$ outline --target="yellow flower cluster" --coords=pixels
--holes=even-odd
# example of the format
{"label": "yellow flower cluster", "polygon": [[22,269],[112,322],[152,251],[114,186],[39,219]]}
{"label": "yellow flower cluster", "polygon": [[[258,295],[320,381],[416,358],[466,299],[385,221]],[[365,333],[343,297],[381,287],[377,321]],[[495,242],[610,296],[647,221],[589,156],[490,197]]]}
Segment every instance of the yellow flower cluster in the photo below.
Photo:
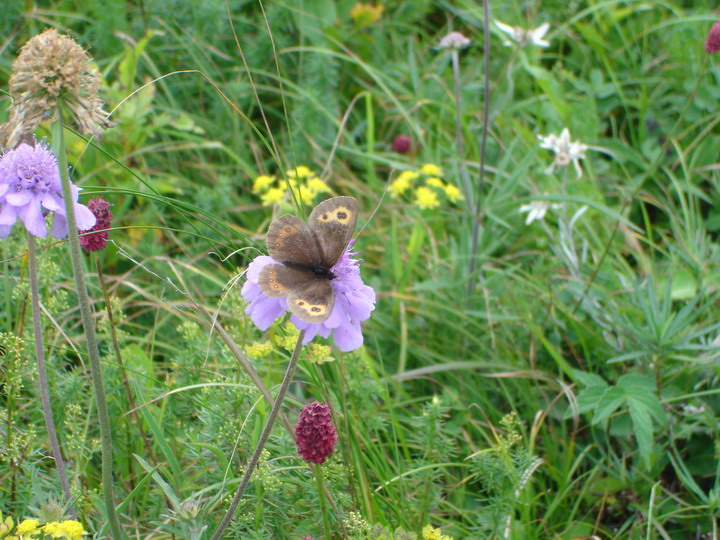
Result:
{"label": "yellow flower cluster", "polygon": [[422,540],[453,540],[451,536],[443,535],[441,529],[436,529],[429,525],[428,525],[423,528],[422,533]]}
{"label": "yellow flower cluster", "polygon": [[329,186],[310,169],[306,166],[302,165],[286,171],[288,181],[269,175],[260,175],[253,181],[252,193],[259,195],[263,206],[268,206],[279,203],[285,199],[288,183],[292,191],[302,204],[310,205],[318,194],[331,192]]}
{"label": "yellow flower cluster", "polygon": [[422,177],[424,180],[424,185],[418,186],[415,190],[415,197],[414,204],[422,209],[430,209],[438,207],[441,203],[437,193],[443,193],[451,203],[456,203],[464,198],[460,191],[455,185],[447,183],[442,180],[443,172],[439,166],[431,163],[426,163],[418,171],[410,170],[405,170],[390,184],[389,189],[391,198],[399,198],[412,188],[414,183],[417,179]]}
{"label": "yellow flower cluster", "polygon": [[378,21],[381,17],[385,7],[381,4],[377,5],[373,5],[369,3],[357,2],[351,10],[350,15],[354,21],[355,25],[360,28],[368,26]]}
{"label": "yellow flower cluster", "polygon": [[80,522],[73,520],[68,520],[60,522],[50,522],[41,527],[39,521],[35,519],[26,519],[19,523],[15,529],[13,518],[9,516],[3,520],[0,512],[0,539],[9,540],[21,540],[40,537],[41,533],[44,538],[75,540],[80,540],[85,536],[91,534],[86,531]]}

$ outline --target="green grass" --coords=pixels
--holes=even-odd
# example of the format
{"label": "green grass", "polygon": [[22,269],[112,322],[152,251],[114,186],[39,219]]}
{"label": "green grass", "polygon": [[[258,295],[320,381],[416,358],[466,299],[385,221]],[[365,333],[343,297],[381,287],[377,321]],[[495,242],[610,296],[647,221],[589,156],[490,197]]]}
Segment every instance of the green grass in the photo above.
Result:
{"label": "green grass", "polygon": [[[113,430],[115,485],[121,523],[130,538],[209,538],[233,495],[271,407],[213,324],[213,316],[245,354],[267,388],[276,393],[292,349],[293,332],[279,321],[263,335],[245,315],[237,276],[264,247],[264,235],[271,220],[287,211],[306,216],[313,206],[262,206],[251,184],[260,173],[286,178],[286,169],[305,164],[321,175],[336,195],[354,195],[361,206],[357,243],[364,281],[377,291],[376,311],[364,325],[365,347],[318,365],[306,347],[283,411],[292,425],[306,402],[331,402],[340,440],[323,471],[330,522],[336,538],[417,538],[428,523],[458,538],[686,538],[718,535],[718,362],[720,347],[720,186],[717,169],[720,92],[717,59],[702,49],[717,6],[707,1],[491,2],[493,19],[527,28],[550,22],[549,48],[502,46],[504,35],[491,24],[491,51],[484,51],[482,3],[463,1],[388,2],[379,21],[361,29],[352,21],[350,1],[230,2],[109,2],[68,0],[1,14],[0,79],[5,90],[18,47],[50,23],[88,48],[104,78],[103,96],[116,124],[98,142],[67,132],[73,181],[83,187],[83,200],[100,193],[113,204],[112,244],[97,257],[111,296],[112,326],[93,257],[86,258]],[[43,426],[34,363],[24,233],[19,224],[2,245],[0,364],[0,510],[5,518],[42,518],[62,495]],[[81,523],[95,535],[104,528],[99,439],[84,342],[65,244],[39,239],[45,342],[54,412]],[[227,538],[322,538],[324,534],[315,472],[298,457],[292,435],[278,422]],[[443,167],[443,181],[461,188],[460,161],[465,161],[481,211],[476,275],[470,275],[472,214],[465,201],[418,209],[412,190],[394,199],[385,189],[402,171],[433,163]],[[588,146],[579,178],[571,165],[546,175],[554,153],[539,147],[537,137],[565,129]],[[460,52],[462,155],[457,155],[452,65],[437,43],[450,30],[462,31],[474,44]],[[485,61],[491,62],[488,142],[483,186],[479,174]],[[534,200],[561,205],[527,226],[519,207]],[[401,132],[414,138],[411,154],[393,153],[392,139]],[[257,342],[269,343],[268,353],[253,355]],[[124,370],[111,342],[114,330]],[[1,96],[0,112],[11,104]]]}

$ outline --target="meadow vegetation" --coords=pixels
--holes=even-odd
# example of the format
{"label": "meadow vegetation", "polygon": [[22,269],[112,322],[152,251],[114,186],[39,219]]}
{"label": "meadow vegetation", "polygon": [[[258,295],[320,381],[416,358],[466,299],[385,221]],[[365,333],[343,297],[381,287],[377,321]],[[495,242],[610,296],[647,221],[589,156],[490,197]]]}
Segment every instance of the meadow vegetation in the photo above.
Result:
{"label": "meadow vegetation", "polygon": [[[345,352],[319,336],[299,350],[299,363],[277,421],[224,538],[373,539],[717,538],[719,533],[720,219],[720,57],[704,49],[718,6],[708,0],[490,1],[487,21],[482,2],[463,0],[357,3],[353,0],[205,1],[46,0],[10,3],[0,11],[0,121],[13,124],[9,81],[19,49],[50,26],[87,49],[100,75],[103,113],[93,129],[47,114],[33,131],[69,168],[83,204],[102,195],[113,215],[106,248],[81,255],[101,369],[96,373],[69,248],[75,241],[27,233],[20,216],[0,248],[0,538],[210,538],[230,503],[259,440],[276,395],[299,335],[286,316],[262,331],[252,321],[242,294],[249,262],[266,253],[265,234],[271,221],[288,212],[306,219],[315,205],[332,196],[354,196],[360,207],[354,245],[363,281],[377,294],[372,316],[362,324],[364,345]],[[328,403],[338,438],[332,454],[323,464],[304,462],[292,431],[301,410],[314,401]],[[40,331],[56,434],[64,460],[70,499],[66,500],[43,414],[35,331]],[[109,504],[95,375],[102,377],[112,438],[111,482],[120,533],[114,528]],[[39,317],[33,318],[33,283],[39,293]]]}

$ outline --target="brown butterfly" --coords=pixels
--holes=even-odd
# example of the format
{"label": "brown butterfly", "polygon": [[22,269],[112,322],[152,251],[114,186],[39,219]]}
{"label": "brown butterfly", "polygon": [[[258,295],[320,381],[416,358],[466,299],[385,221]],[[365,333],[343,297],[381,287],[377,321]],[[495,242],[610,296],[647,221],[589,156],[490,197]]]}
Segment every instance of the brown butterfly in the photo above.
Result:
{"label": "brown butterfly", "polygon": [[258,285],[267,297],[286,297],[289,311],[306,323],[322,323],[330,316],[334,303],[334,290],[330,282],[336,277],[331,270],[345,250],[353,234],[357,219],[357,200],[352,197],[335,197],[320,203],[311,213],[307,223],[294,215],[283,215],[270,224],[266,239],[269,255],[281,264],[269,264],[260,271]]}

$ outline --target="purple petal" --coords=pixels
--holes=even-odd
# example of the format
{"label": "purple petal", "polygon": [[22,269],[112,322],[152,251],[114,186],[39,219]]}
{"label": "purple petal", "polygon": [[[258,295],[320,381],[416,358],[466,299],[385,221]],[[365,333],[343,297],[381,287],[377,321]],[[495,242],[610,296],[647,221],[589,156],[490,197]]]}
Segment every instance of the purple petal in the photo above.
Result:
{"label": "purple petal", "polygon": [[263,295],[250,304],[245,312],[250,315],[253,322],[260,330],[264,331],[268,329],[274,321],[286,311],[286,303],[283,298],[268,298]]}
{"label": "purple petal", "polygon": [[268,256],[258,256],[251,262],[248,268],[246,275],[247,279],[253,283],[257,284],[259,278],[259,274],[263,267],[269,264],[277,263],[275,260]]}
{"label": "purple petal", "polygon": [[22,190],[23,191],[8,193],[6,196],[6,201],[14,206],[22,207],[31,202],[34,198],[34,194],[30,191]]}
{"label": "purple petal", "polygon": [[0,238],[7,238],[12,230],[12,226],[10,225],[0,225]]}
{"label": "purple petal", "polygon": [[24,224],[28,232],[39,238],[43,238],[47,236],[47,230],[42,213],[41,204],[39,199],[35,199],[28,204],[18,209],[18,213]]}
{"label": "purple petal", "polygon": [[9,204],[3,204],[0,208],[0,226],[12,226],[16,222],[17,218],[17,207],[13,206]]}
{"label": "purple petal", "polygon": [[61,196],[52,192],[48,192],[43,195],[42,199],[42,203],[44,207],[50,211],[56,212],[60,212],[61,214],[65,214],[64,204],[63,200]]}
{"label": "purple petal", "polygon": [[66,237],[68,233],[67,222],[65,216],[58,213],[55,213],[53,217],[53,222],[51,230],[51,234],[54,238],[61,239]]}
{"label": "purple petal", "polygon": [[78,203],[74,203],[74,208],[76,216],[76,222],[77,228],[81,231],[86,231],[92,228],[96,223],[96,217],[88,207],[84,205]]}
{"label": "purple petal", "polygon": [[5,183],[0,183],[0,197],[5,195],[9,187],[9,184]]}
{"label": "purple petal", "polygon": [[341,352],[348,352],[356,349],[363,345],[363,336],[359,324],[355,325],[350,323],[347,323],[334,330],[333,335],[334,343]]}
{"label": "purple petal", "polygon": [[242,297],[248,302],[252,302],[262,294],[262,292],[259,286],[249,280],[247,280],[243,285],[241,292]]}

